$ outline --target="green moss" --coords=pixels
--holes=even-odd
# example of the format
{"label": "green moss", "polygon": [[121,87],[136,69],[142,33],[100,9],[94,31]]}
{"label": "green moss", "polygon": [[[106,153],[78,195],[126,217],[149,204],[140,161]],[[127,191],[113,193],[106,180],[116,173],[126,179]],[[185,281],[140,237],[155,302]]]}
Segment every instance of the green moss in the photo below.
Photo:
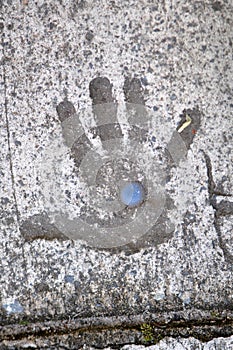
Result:
{"label": "green moss", "polygon": [[19,323],[19,325],[26,326],[29,324],[29,321],[25,320],[20,320]]}
{"label": "green moss", "polygon": [[154,341],[153,330],[152,326],[149,324],[143,323],[145,324],[142,324],[140,328],[143,336],[143,341],[147,342],[151,342]]}
{"label": "green moss", "polygon": [[212,318],[216,318],[220,316],[218,311],[216,311],[212,310],[210,313],[210,314]]}

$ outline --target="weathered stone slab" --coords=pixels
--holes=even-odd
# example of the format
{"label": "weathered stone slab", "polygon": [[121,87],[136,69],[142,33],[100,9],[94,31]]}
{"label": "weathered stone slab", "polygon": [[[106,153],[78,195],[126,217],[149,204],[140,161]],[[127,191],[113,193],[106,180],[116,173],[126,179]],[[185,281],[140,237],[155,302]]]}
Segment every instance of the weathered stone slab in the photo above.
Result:
{"label": "weathered stone slab", "polygon": [[[232,207],[233,183],[232,60],[232,4],[230,0],[225,2],[163,1],[153,4],[148,0],[122,2],[118,1],[50,1],[8,1],[1,4],[1,71],[0,168],[1,174],[0,191],[1,319],[2,325],[23,322],[19,338],[26,334],[26,325],[39,321],[79,320],[83,318],[140,316],[138,327],[145,322],[155,324],[155,315],[169,323],[182,316],[186,322],[191,320],[204,325],[217,315],[219,328],[223,332],[212,336],[229,335],[223,327],[225,320],[230,324],[232,304]],[[146,118],[148,109],[152,116],[148,130],[156,155],[157,139],[162,135],[166,138],[175,131],[184,142],[187,152],[183,160],[174,165],[166,157],[166,181],[162,182],[166,191],[166,211],[160,215],[155,228],[154,224],[134,241],[127,240],[124,249],[117,244],[102,246],[75,234],[71,238],[63,228],[54,221],[45,203],[46,194],[53,194],[58,187],[66,201],[66,208],[73,215],[82,206],[76,205],[73,195],[80,184],[77,165],[80,148],[71,147],[73,136],[65,139],[68,128],[76,128],[98,149],[104,139],[101,127],[97,129],[98,124],[106,123],[105,107],[91,107],[107,101],[111,123],[115,117],[119,125],[126,123],[125,116],[133,112],[131,104],[140,104],[136,112]],[[99,86],[92,86],[95,77],[107,77]],[[145,172],[152,158],[146,158],[147,150],[140,159],[145,160]],[[54,176],[50,167],[49,159],[58,164]],[[136,215],[140,210],[134,208],[126,215]],[[191,123],[179,132],[180,127],[188,121],[191,116]],[[171,150],[178,145],[172,138]],[[3,326],[3,340],[8,338]],[[133,137],[138,129],[131,128]],[[175,152],[179,160],[183,154]],[[74,115],[83,117],[78,121]],[[121,328],[121,322],[114,326]],[[58,109],[65,104],[64,110]],[[134,161],[139,153],[135,152]]]}

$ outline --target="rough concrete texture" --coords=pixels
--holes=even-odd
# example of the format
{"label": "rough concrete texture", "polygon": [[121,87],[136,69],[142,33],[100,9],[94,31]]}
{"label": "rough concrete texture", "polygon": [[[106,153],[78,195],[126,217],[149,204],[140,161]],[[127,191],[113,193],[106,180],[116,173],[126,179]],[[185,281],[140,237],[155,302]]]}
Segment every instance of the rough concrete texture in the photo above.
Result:
{"label": "rough concrete texture", "polygon": [[[0,1],[1,58],[0,131],[1,142],[0,155],[0,220],[0,279],[1,331],[2,347],[21,348],[20,341],[27,337],[33,342],[36,335],[45,342],[44,347],[53,348],[49,339],[50,333],[55,345],[58,338],[65,347],[71,340],[72,346],[105,346],[156,342],[166,336],[194,336],[206,341],[216,337],[232,335],[232,267],[233,255],[232,236],[233,154],[232,89],[233,85],[232,42],[232,1],[201,1],[167,0],[155,2],[149,0],[131,1],[25,1]],[[138,249],[114,251],[88,247],[85,242],[65,239],[52,229],[40,227],[45,214],[38,173],[47,150],[53,143],[64,145],[61,123],[56,109],[60,102],[69,99],[77,111],[91,107],[92,101],[89,95],[89,84],[97,76],[107,77],[111,83],[114,101],[124,103],[124,90],[131,78],[138,78],[141,82],[145,97],[140,96],[139,102],[144,104],[158,116],[164,116],[163,128],[177,129],[184,110],[199,110],[201,117],[201,125],[194,138],[183,166],[173,168],[168,190],[177,208],[178,221],[171,238],[143,246]],[[165,338],[152,349],[231,349],[233,338],[217,339],[204,345],[197,340]],[[64,159],[65,168],[72,172],[74,162],[67,147]],[[138,99],[133,89],[125,98]],[[87,333],[94,328],[94,335]],[[40,215],[39,226],[35,222]],[[29,225],[21,227],[29,219]]]}
{"label": "rough concrete texture", "polygon": [[134,346],[136,345],[131,346],[127,346],[127,345],[121,348],[123,350],[141,350],[145,349],[150,350],[164,350],[168,349],[181,350],[193,349],[198,350],[204,350],[219,349],[223,350],[232,349],[233,344],[233,340],[232,337],[226,339],[222,338],[217,339],[211,341],[204,344],[197,340],[193,338],[191,339],[172,339],[172,338],[161,341],[160,341],[158,345],[150,346],[147,347],[143,346]]}

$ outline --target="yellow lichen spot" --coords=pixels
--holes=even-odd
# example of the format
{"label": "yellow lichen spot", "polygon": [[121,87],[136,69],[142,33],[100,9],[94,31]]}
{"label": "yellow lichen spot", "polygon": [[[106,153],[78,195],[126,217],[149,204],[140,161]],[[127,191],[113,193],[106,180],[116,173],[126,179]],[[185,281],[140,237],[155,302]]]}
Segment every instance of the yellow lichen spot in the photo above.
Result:
{"label": "yellow lichen spot", "polygon": [[191,124],[192,120],[190,116],[187,114],[186,115],[186,122],[184,122],[178,130],[178,133],[180,133]]}

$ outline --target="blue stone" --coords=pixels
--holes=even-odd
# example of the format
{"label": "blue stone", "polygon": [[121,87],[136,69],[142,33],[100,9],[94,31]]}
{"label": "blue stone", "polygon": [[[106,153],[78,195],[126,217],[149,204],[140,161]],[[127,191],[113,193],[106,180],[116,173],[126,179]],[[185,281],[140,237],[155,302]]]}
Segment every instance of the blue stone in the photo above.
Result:
{"label": "blue stone", "polygon": [[72,283],[70,284],[74,283],[74,276],[72,275],[66,275],[65,274],[64,279],[66,283]]}
{"label": "blue stone", "polygon": [[139,205],[143,202],[145,198],[145,194],[144,187],[138,182],[130,182],[121,188],[120,195],[121,200],[125,205],[134,207]]}
{"label": "blue stone", "polygon": [[153,143],[154,142],[156,141],[156,137],[154,136],[153,135],[151,139]]}

